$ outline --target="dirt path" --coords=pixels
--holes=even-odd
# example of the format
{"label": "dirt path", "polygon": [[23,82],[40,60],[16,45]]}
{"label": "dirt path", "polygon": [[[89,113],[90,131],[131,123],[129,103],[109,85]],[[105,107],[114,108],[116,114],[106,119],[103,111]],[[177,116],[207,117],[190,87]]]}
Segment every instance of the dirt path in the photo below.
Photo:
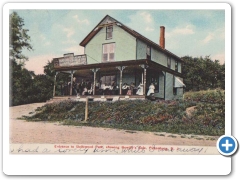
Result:
{"label": "dirt path", "polygon": [[185,145],[208,146],[215,146],[218,137],[197,136],[189,135],[178,135],[166,133],[143,132],[137,131],[132,131],[113,129],[103,128],[68,126],[63,126],[58,123],[40,122],[27,122],[24,120],[18,120],[17,118],[23,115],[29,115],[29,112],[33,112],[36,108],[41,106],[46,103],[36,103],[34,104],[22,105],[20,106],[10,107],[10,143],[26,143],[24,144],[32,143],[57,144],[55,143],[78,144],[129,144],[136,145],[140,144],[145,145]]}

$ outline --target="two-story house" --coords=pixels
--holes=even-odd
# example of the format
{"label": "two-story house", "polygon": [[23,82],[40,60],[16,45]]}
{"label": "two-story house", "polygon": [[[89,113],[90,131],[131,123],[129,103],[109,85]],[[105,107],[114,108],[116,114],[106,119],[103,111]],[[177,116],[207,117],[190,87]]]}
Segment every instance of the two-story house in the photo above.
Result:
{"label": "two-story house", "polygon": [[[76,56],[72,53],[66,54],[62,57],[53,59],[54,67],[57,72],[71,73],[71,83],[75,78],[78,85],[85,81],[90,81],[92,84],[92,96],[105,95],[103,91],[98,90],[114,83],[116,89],[113,94],[108,94],[106,95],[122,96],[126,96],[126,92],[122,88],[124,84],[130,85],[133,84],[137,87],[142,84],[143,89],[143,94],[136,94],[137,89],[130,94],[130,96],[145,98],[147,94],[150,85],[153,83],[154,87],[155,97],[167,100],[182,98],[184,85],[181,72],[183,60],[166,49],[165,48],[165,26],[160,26],[160,34],[159,45],[153,42],[147,38],[108,15],[107,14],[79,44],[84,47],[84,55],[78,55]],[[71,87],[70,92],[71,96],[73,92]]]}

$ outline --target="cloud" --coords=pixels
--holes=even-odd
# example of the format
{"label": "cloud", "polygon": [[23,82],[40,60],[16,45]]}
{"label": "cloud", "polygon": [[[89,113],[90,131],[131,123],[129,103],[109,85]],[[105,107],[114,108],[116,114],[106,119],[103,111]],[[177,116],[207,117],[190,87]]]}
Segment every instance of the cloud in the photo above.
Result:
{"label": "cloud", "polygon": [[[144,34],[144,32],[148,32],[147,33],[154,31],[154,27],[155,23],[153,17],[149,12],[143,11],[137,11],[136,13],[129,16],[130,21],[131,20],[127,25],[132,28],[139,32]],[[142,32],[140,31],[143,30]]]}
{"label": "cloud", "polygon": [[194,34],[195,33],[194,30],[194,26],[192,25],[186,25],[186,26],[182,28],[176,27],[176,28],[172,30],[171,34],[184,35]]}
{"label": "cloud", "polygon": [[206,44],[210,42],[214,37],[215,36],[211,33],[210,33],[205,37],[206,38],[201,41],[205,44]]}
{"label": "cloud", "polygon": [[140,14],[144,20],[146,22],[144,23],[149,23],[153,22],[153,19],[150,13],[146,12],[141,12]]}
{"label": "cloud", "polygon": [[46,37],[42,34],[39,36],[41,40],[42,41],[46,40]]}
{"label": "cloud", "polygon": [[145,31],[154,31],[154,29],[149,27],[147,27],[146,26]]}
{"label": "cloud", "polygon": [[213,55],[211,59],[214,60],[219,60],[220,64],[226,63],[225,62],[225,53],[221,53]]}
{"label": "cloud", "polygon": [[78,16],[79,15],[76,15],[72,16],[80,25],[85,24],[85,25],[89,25],[90,23],[88,19],[86,19],[80,20]]}
{"label": "cloud", "polygon": [[50,40],[49,42],[48,40],[47,42],[43,44],[46,46],[50,46],[51,44]]}
{"label": "cloud", "polygon": [[64,44],[77,44],[79,43],[75,40],[73,40],[67,39],[65,42],[65,40],[60,43]]}
{"label": "cloud", "polygon": [[72,28],[63,28],[63,31],[66,32],[66,35],[68,38],[75,34],[75,30]]}

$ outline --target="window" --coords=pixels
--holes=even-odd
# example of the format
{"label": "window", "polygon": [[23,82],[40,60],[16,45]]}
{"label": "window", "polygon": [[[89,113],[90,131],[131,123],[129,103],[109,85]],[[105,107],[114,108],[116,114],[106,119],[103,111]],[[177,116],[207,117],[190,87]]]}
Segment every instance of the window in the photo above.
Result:
{"label": "window", "polygon": [[174,87],[173,90],[173,95],[177,95],[177,88]]}
{"label": "window", "polygon": [[178,61],[175,61],[175,71],[179,72],[178,71]]}
{"label": "window", "polygon": [[115,43],[110,43],[108,44],[103,44],[103,49],[102,62],[113,61],[115,60]]}
{"label": "window", "polygon": [[151,47],[149,46],[147,46],[147,50],[146,51],[147,57],[146,58],[150,60],[151,60]]}
{"label": "window", "polygon": [[167,67],[170,68],[171,68],[171,59],[172,58],[168,57],[167,62]]}
{"label": "window", "polygon": [[100,81],[102,86],[105,86],[112,85],[113,82],[117,83],[116,82],[116,75],[103,75],[102,77],[101,75]]}
{"label": "window", "polygon": [[112,39],[113,27],[114,26],[107,26],[106,29],[106,37],[107,41],[108,39]]}

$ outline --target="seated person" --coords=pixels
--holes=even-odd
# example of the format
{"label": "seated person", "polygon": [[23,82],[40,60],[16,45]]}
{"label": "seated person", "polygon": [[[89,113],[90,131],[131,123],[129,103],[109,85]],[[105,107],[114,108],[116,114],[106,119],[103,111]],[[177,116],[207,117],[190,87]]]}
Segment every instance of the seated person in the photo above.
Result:
{"label": "seated person", "polygon": [[87,95],[88,91],[86,87],[83,89],[82,95]]}
{"label": "seated person", "polygon": [[130,95],[136,94],[134,93],[135,87],[135,85],[132,81],[130,87],[131,93],[130,91],[131,94]]}
{"label": "seated person", "polygon": [[88,89],[88,93],[90,96],[93,92],[93,84],[91,82],[91,87],[92,88]]}
{"label": "seated person", "polygon": [[101,89],[105,90],[103,89],[105,89],[105,84],[101,84]]}
{"label": "seated person", "polygon": [[149,89],[147,95],[147,96],[151,96],[149,95],[154,94],[155,87],[153,83],[151,83],[150,87],[149,85]]}
{"label": "seated person", "polygon": [[128,83],[124,83],[122,87],[122,94],[125,95],[127,94],[127,92],[129,89],[130,87],[126,84]]}

